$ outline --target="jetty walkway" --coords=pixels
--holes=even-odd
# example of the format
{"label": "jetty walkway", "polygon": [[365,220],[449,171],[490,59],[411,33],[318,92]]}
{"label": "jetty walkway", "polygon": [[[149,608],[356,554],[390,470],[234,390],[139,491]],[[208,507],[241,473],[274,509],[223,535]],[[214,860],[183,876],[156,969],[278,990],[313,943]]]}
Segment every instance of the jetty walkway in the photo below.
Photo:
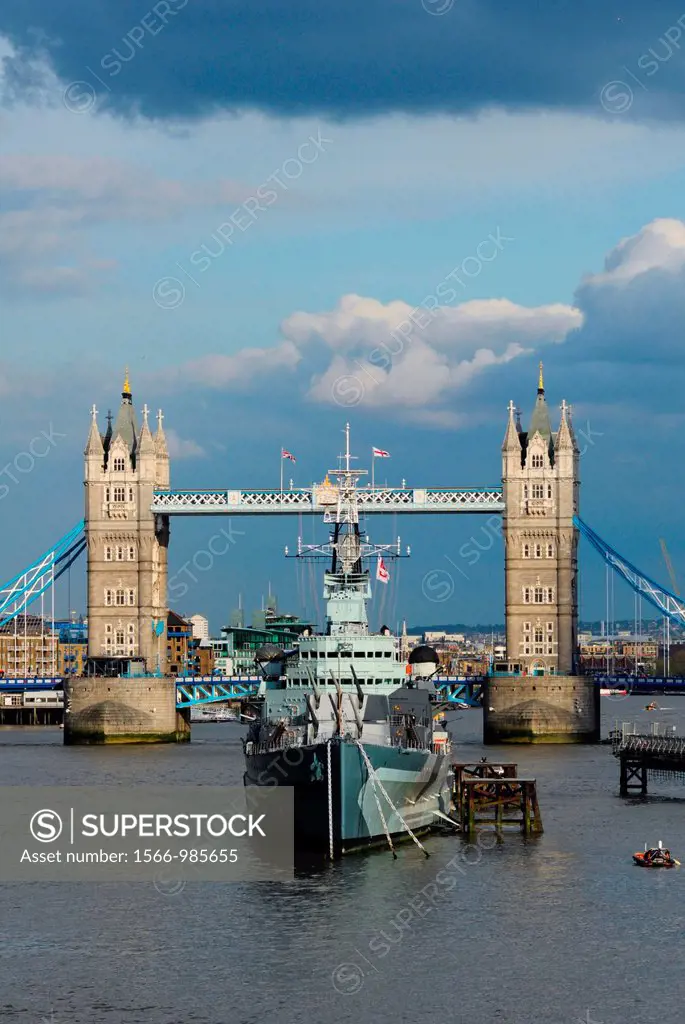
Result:
{"label": "jetty walkway", "polygon": [[685,737],[676,735],[673,727],[653,722],[650,734],[638,733],[635,724],[623,723],[621,727],[615,728],[610,735],[613,755],[620,760],[620,795],[625,796],[638,794],[642,796],[647,795],[647,785],[648,773],[655,780],[685,783]]}

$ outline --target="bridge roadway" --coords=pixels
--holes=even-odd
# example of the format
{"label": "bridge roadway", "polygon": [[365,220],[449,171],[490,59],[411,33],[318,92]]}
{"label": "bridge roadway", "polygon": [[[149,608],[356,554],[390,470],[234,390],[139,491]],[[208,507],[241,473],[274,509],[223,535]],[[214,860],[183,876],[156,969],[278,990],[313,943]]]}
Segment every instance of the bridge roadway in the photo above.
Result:
{"label": "bridge roadway", "polygon": [[[247,677],[230,679],[177,677],[177,708],[189,707],[216,702],[222,700],[239,700],[255,696],[259,691],[261,680],[257,677]],[[480,706],[480,701],[484,677],[436,677],[434,681],[437,692],[437,699],[459,704],[468,704],[475,707]]]}
{"label": "bridge roadway", "polygon": [[621,675],[596,675],[594,677],[600,688],[625,689],[631,694],[639,695],[672,694],[685,694],[685,677],[636,677]]}
{"label": "bridge roadway", "polygon": [[[260,681],[259,676],[232,679],[212,677],[195,678],[177,677],[178,708],[231,699],[243,699],[258,693]],[[647,677],[637,678],[622,676],[612,676],[594,675],[596,686],[603,688],[626,689],[629,694],[644,695],[685,693],[685,677]],[[434,682],[437,692],[437,699],[456,704],[467,704],[474,707],[481,706],[484,676],[462,677],[446,677],[435,677]]]}
{"label": "bridge roadway", "polygon": [[[177,694],[177,708],[184,708],[230,700],[243,700],[254,696],[258,693],[262,680],[257,676],[222,677],[216,676],[194,677],[180,676],[176,678]],[[685,694],[685,677],[636,677],[595,675],[595,683],[602,688],[625,688],[630,693],[638,695],[671,694]],[[456,704],[467,704],[474,707],[480,706],[484,676],[469,677],[436,677],[434,681],[437,690],[436,699]],[[28,678],[0,678],[0,693],[13,694],[28,692],[63,689],[65,678],[57,677]]]}
{"label": "bridge roadway", "polygon": [[[254,490],[155,491],[151,508],[154,513],[172,515],[196,515],[285,514],[323,515],[337,507],[337,487],[315,484],[307,488]],[[440,488],[368,488],[357,490],[359,512],[366,514],[395,513],[500,513],[504,511],[502,487]]]}
{"label": "bridge roadway", "polygon": [[[230,700],[242,700],[257,696],[262,680],[257,676],[229,677],[208,676],[204,677],[177,677],[177,708],[184,708]],[[439,677],[434,680],[439,698],[455,703],[466,703],[473,706],[479,706],[483,681],[483,677]],[[45,677],[29,679],[0,678],[0,693],[13,694],[29,692],[63,689],[65,681],[64,677]]]}

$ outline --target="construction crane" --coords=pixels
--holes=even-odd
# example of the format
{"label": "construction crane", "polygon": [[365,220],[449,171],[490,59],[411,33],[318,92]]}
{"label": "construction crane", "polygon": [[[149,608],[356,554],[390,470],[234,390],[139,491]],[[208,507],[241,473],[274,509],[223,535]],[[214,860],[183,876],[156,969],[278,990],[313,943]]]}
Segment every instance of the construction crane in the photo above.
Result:
{"label": "construction crane", "polygon": [[663,557],[670,579],[674,594],[680,597],[680,593],[677,585],[676,578],[671,559],[664,539],[660,537],[659,541],[661,548]]}

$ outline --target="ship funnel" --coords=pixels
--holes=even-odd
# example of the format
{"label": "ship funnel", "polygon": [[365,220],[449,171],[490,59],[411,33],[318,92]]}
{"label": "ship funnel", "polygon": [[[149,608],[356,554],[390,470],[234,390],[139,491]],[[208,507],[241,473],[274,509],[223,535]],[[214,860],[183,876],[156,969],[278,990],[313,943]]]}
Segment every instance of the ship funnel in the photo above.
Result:
{"label": "ship funnel", "polygon": [[412,650],[409,657],[409,666],[411,674],[414,678],[420,678],[425,679],[434,675],[439,664],[439,657],[434,648],[424,644],[417,647]]}

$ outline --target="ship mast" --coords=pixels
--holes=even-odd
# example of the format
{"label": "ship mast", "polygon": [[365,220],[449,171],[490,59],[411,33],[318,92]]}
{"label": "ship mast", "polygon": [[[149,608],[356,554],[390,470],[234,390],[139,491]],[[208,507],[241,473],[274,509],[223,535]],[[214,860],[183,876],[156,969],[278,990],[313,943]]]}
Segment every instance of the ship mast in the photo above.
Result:
{"label": "ship mast", "polygon": [[367,471],[353,468],[350,444],[350,423],[345,423],[345,449],[338,459],[338,468],[329,470],[327,477],[337,478],[337,486],[330,488],[329,510],[324,513],[324,521],[332,525],[328,544],[303,545],[299,537],[297,557],[311,558],[330,557],[329,569],[324,573],[324,598],[327,603],[327,617],[326,630],[328,634],[345,636],[368,633],[367,603],[371,597],[370,574],[364,567],[364,559],[382,555],[392,558],[401,557],[399,538],[394,545],[374,545],[364,540],[364,534],[359,525],[358,479],[367,475]]}
{"label": "ship mast", "polygon": [[353,470],[351,466],[352,455],[350,449],[350,424],[345,423],[345,451],[339,460],[344,464],[337,470],[331,470],[330,475],[338,477],[338,501],[331,542],[332,550],[331,573],[346,576],[353,574],[369,575],[363,570],[361,550],[361,534],[359,528],[359,520],[356,485],[358,477],[366,474],[364,470]]}

